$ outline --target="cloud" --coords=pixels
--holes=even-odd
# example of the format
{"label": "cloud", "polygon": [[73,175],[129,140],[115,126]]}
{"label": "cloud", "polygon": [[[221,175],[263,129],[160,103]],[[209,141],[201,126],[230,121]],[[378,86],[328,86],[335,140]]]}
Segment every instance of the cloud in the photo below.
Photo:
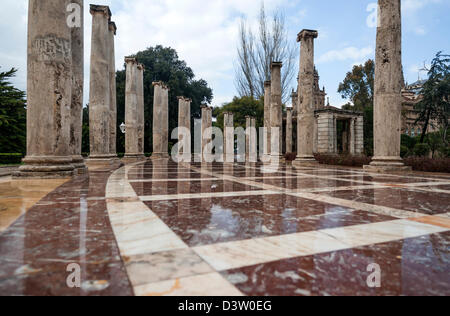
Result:
{"label": "cloud", "polygon": [[440,3],[443,1],[441,0],[402,0],[402,11],[403,11],[407,14],[411,13],[416,12],[421,9],[430,4],[435,4]]}
{"label": "cloud", "polygon": [[366,59],[374,53],[373,47],[369,46],[364,48],[348,47],[338,50],[332,50],[325,53],[318,59],[317,63],[325,63],[339,61],[344,61],[349,60],[355,62]]}

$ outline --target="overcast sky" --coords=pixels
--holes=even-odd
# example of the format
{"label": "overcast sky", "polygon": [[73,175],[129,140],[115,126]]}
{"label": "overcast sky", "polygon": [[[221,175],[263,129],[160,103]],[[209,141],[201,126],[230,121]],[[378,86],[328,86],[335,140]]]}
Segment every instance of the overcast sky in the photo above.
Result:
{"label": "overcast sky", "polygon": [[[236,61],[236,46],[239,20],[244,17],[255,24],[262,0],[99,0],[94,3],[110,5],[118,30],[116,41],[116,65],[118,70],[123,69],[123,57],[159,44],[177,49],[179,57],[187,62],[198,78],[206,79],[214,93],[213,105],[218,105],[231,100],[236,94],[234,82],[234,65]],[[376,28],[370,27],[373,0],[295,0],[265,0],[265,6],[269,12],[279,8],[285,13],[291,40],[295,42],[297,33],[305,28],[319,30],[319,37],[316,41],[316,63],[321,79],[321,85],[325,87],[333,106],[339,106],[345,103],[337,92],[338,85],[355,63],[359,64],[374,56]],[[419,72],[425,62],[429,63],[436,52],[441,50],[450,54],[450,20],[447,15],[450,10],[450,0],[403,0],[403,61],[406,80],[411,83],[427,75]],[[0,13],[0,70],[4,71],[14,66],[20,70],[14,83],[19,89],[26,90],[26,50],[27,0],[2,0],[2,9]],[[85,102],[87,102],[88,91],[91,19],[88,9],[89,2],[85,1],[85,71],[86,75],[85,92]]]}

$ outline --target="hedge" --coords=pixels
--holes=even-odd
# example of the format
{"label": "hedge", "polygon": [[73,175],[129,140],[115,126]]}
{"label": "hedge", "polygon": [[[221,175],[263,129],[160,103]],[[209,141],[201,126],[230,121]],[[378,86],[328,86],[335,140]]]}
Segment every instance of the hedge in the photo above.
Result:
{"label": "hedge", "polygon": [[23,156],[23,154],[19,153],[0,153],[0,164],[6,164],[4,165],[15,164],[21,164]]}

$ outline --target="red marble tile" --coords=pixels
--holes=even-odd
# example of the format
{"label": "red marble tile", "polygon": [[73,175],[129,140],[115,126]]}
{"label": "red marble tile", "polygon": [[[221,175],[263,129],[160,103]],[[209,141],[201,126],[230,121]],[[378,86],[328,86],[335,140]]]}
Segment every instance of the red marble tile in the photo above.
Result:
{"label": "red marble tile", "polygon": [[154,212],[185,242],[192,247],[201,245],[271,236],[338,227],[392,220],[393,218],[361,211],[353,211],[349,209],[321,202],[283,195],[265,195],[263,196],[231,197],[223,198],[178,200],[146,202],[147,206]]}
{"label": "red marble tile", "polygon": [[[358,296],[395,296],[404,295],[411,296],[434,295],[446,296],[450,295],[450,233],[443,233],[405,240],[304,257],[290,259],[223,272],[222,275],[237,287],[242,293],[252,296]],[[367,281],[372,272],[368,272],[368,266],[375,263],[379,265],[381,270],[381,288],[369,288]]]}

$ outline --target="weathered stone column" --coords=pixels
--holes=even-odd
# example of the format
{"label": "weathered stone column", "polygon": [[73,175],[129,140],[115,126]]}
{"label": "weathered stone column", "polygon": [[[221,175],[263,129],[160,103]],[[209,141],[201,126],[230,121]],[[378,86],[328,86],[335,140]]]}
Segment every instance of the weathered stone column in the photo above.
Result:
{"label": "weathered stone column", "polygon": [[225,112],[224,115],[224,146],[223,150],[224,158],[224,162],[229,163],[234,163],[234,117],[233,113]]}
{"label": "weathered stone column", "polygon": [[292,147],[293,137],[293,120],[292,122],[293,116],[293,108],[287,108],[286,125],[286,153],[292,153],[293,145]]}
{"label": "weathered stone column", "polygon": [[257,137],[256,122],[256,118],[252,117],[250,121],[250,128],[251,126],[250,133],[250,138],[249,155],[249,159],[251,163],[256,163],[258,159],[257,150]]}
{"label": "weathered stone column", "polygon": [[298,144],[297,148],[298,154],[297,158],[292,165],[297,166],[317,163],[313,154],[314,142],[314,124],[315,118],[314,113],[315,109],[314,96],[314,39],[318,37],[318,32],[313,30],[304,30],[298,34],[297,42],[301,42],[300,61],[299,89],[298,93],[299,111],[297,115],[298,120],[297,127],[298,125],[297,140]]}
{"label": "weathered stone column", "polygon": [[[191,132],[191,104],[192,100],[181,96],[178,98],[179,104],[178,125],[179,129],[178,138],[179,143],[186,143],[187,147],[179,148],[179,154],[185,156],[186,159],[183,159],[183,161],[187,162],[191,161],[192,148],[191,141],[192,143]],[[181,129],[183,129],[188,132],[186,141],[184,140],[185,135]]]}
{"label": "weathered stone column", "polygon": [[272,158],[277,156],[281,161],[283,158],[282,150],[283,142],[283,134],[282,130],[283,126],[282,117],[282,93],[281,78],[281,74],[282,62],[273,62],[271,65],[271,95],[270,114],[271,128],[274,129],[278,128],[278,137],[272,133],[275,132],[272,130],[271,137],[271,154]]}
{"label": "weathered stone column", "polygon": [[265,141],[263,142],[265,147],[263,151],[264,155],[270,155],[271,151],[270,149],[271,139],[271,121],[270,117],[271,109],[271,81],[266,81],[264,84],[265,91],[264,102],[264,120],[265,136],[264,134]]}
{"label": "weathered stone column", "polygon": [[246,139],[245,154],[245,158],[246,162],[249,162],[250,160],[250,152],[251,134],[251,119],[250,115],[245,117],[246,121]]}
{"label": "weathered stone column", "polygon": [[111,100],[110,83],[110,69],[109,20],[112,15],[108,6],[90,5],[90,12],[93,18],[92,25],[91,61],[90,78],[90,95],[89,108],[90,130],[90,157],[86,164],[90,167],[108,165],[112,164],[110,150],[110,104]]}
{"label": "weathered stone column", "polygon": [[109,122],[110,134],[110,139],[109,143],[110,153],[111,157],[117,159],[117,151],[116,147],[117,139],[117,108],[116,85],[116,78],[115,55],[115,37],[117,30],[116,24],[113,22],[109,22],[109,55],[110,66],[109,64],[110,82],[110,118]]}
{"label": "weathered stone column", "polygon": [[28,103],[27,108],[27,157],[23,160],[24,164],[19,170],[15,177],[33,177],[48,178],[71,177],[75,171],[72,162],[73,152],[70,147],[71,108],[72,100],[72,72],[71,31],[66,21],[66,2],[58,0],[43,1],[39,0],[29,0],[28,31],[28,64],[27,81],[28,85],[27,92]]}
{"label": "weathered stone column", "polygon": [[127,57],[125,58],[126,68],[126,76],[125,99],[125,124],[126,128],[125,139],[125,156],[123,160],[125,162],[130,163],[144,159],[143,147],[139,145],[139,120],[143,115],[140,110],[140,99],[139,95],[141,87],[140,72],[138,68],[138,64],[135,58]]}
{"label": "weathered stone column", "polygon": [[152,159],[156,159],[169,158],[168,151],[168,128],[169,124],[168,111],[168,96],[169,88],[161,82],[154,82],[153,85],[155,89],[154,95],[153,114],[153,150]]}
{"label": "weathered stone column", "polygon": [[144,145],[145,131],[145,111],[144,88],[144,76],[145,68],[143,64],[138,63],[137,68],[137,91],[138,109],[137,124],[138,146],[138,150],[140,155],[142,159],[145,159]]}
{"label": "weathered stone column", "polygon": [[205,105],[201,105],[202,117],[202,124],[201,128],[202,132],[201,135],[202,141],[201,156],[202,162],[209,162],[205,159],[210,155],[212,154],[211,150],[211,146],[206,146],[211,143],[212,139],[212,110],[209,106]]}
{"label": "weathered stone column", "polygon": [[411,169],[405,166],[400,156],[401,134],[401,116],[402,100],[401,91],[403,83],[402,66],[402,45],[401,0],[380,0],[378,3],[378,20],[376,51],[375,74],[374,103],[374,157],[370,166],[365,166],[366,170],[382,172],[409,170]]}
{"label": "weathered stone column", "polygon": [[350,132],[349,130],[350,134],[349,136],[350,138],[350,153],[351,155],[355,155],[356,151],[355,144],[355,119],[353,118],[351,119],[350,120],[350,128],[349,126]]}
{"label": "weathered stone column", "polygon": [[71,114],[70,137],[70,148],[73,160],[72,162],[78,174],[82,174],[87,171],[82,154],[82,133],[84,82],[84,6],[82,0],[75,0],[71,2],[80,6],[80,25],[71,28],[72,70],[73,77],[72,82],[72,95]]}

